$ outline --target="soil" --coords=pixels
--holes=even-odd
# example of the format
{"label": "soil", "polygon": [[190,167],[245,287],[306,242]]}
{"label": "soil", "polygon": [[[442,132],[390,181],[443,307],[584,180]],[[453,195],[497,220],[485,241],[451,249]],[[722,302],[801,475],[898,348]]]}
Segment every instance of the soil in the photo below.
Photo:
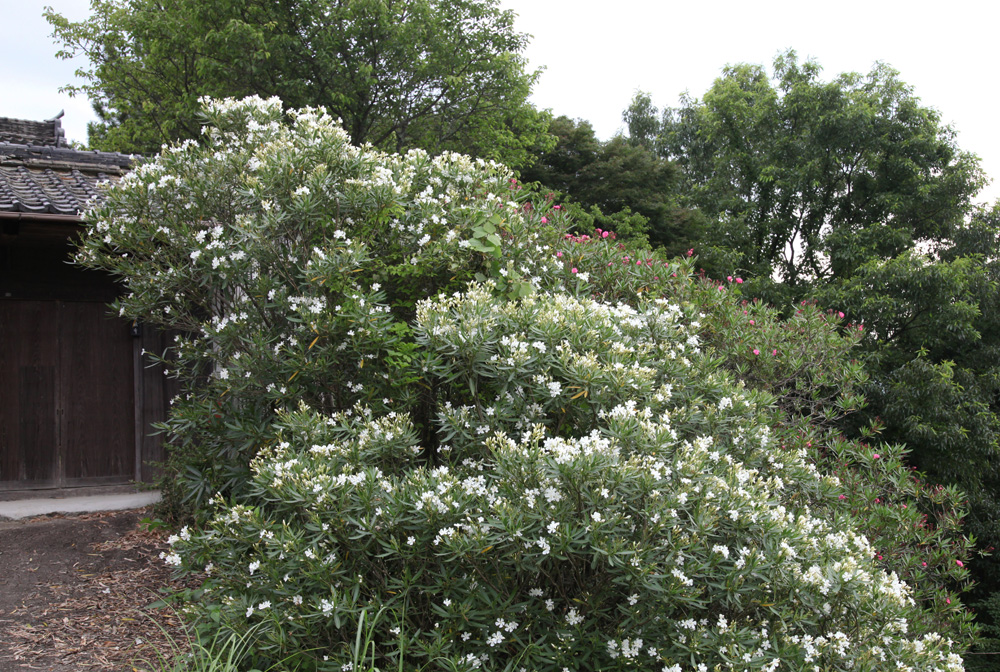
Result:
{"label": "soil", "polygon": [[0,522],[0,672],[43,670],[54,672],[80,672],[159,669],[142,661],[160,661],[158,653],[171,651],[171,642],[186,641],[183,624],[171,608],[153,604],[182,587],[171,581],[171,571],[157,556],[167,547],[165,533],[150,530],[140,522],[151,514],[145,509],[136,510],[76,515],[50,515],[24,520]]}

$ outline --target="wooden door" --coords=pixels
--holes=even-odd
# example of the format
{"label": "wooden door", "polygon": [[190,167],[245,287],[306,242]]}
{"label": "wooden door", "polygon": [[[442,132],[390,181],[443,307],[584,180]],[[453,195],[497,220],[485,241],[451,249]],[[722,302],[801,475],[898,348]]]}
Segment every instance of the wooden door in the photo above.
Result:
{"label": "wooden door", "polygon": [[104,303],[51,301],[0,301],[0,489],[49,487],[128,482],[134,476],[135,460],[132,342],[127,322],[109,317]]}
{"label": "wooden door", "polygon": [[42,485],[55,485],[58,481],[58,420],[57,413],[58,343],[55,337],[58,331],[58,313],[53,302],[0,301],[0,484],[13,481]]}

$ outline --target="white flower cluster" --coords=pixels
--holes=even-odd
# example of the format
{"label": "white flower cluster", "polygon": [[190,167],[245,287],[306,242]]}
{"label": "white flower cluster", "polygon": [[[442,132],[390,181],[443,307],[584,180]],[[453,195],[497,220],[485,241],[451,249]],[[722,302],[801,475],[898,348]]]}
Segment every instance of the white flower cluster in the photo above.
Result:
{"label": "white flower cluster", "polygon": [[[279,100],[208,101],[204,143],[179,144],[130,173],[95,211],[82,258],[98,259],[130,279],[121,310],[184,333],[175,346],[179,370],[215,371],[210,394],[180,396],[181,409],[233,428],[227,410],[252,424],[254,413],[275,410],[273,432],[244,435],[261,450],[252,462],[247,504],[225,504],[203,532],[180,532],[163,559],[173,565],[212,569],[212,589],[232,628],[244,623],[269,651],[317,657],[316,669],[342,669],[350,660],[340,645],[368,627],[381,648],[405,638],[414,660],[441,660],[458,669],[575,669],[583,658],[595,669],[732,670],[754,669],[959,670],[962,663],[948,640],[906,632],[912,602],[907,585],[872,564],[873,548],[824,499],[834,481],[771,436],[764,412],[702,350],[692,307],[661,299],[633,305],[607,303],[553,291],[564,275],[543,234],[508,193],[508,170],[454,154],[390,156],[350,144],[346,133],[321,109],[283,113]],[[409,277],[448,277],[490,258],[496,280],[417,303],[413,324],[398,322],[384,296],[410,289],[401,281],[383,295],[378,284]],[[365,272],[389,260],[397,265],[375,277]]]}
{"label": "white flower cluster", "polygon": [[[440,425],[443,432],[463,417],[451,433],[447,464],[424,468],[406,450],[417,438],[410,419],[402,413],[377,417],[361,408],[323,420],[305,412],[286,421],[294,445],[282,445],[255,462],[258,484],[288,506],[259,521],[261,529],[295,528],[300,516],[314,532],[280,541],[260,534],[257,543],[273,549],[254,558],[277,557],[291,570],[305,562],[323,562],[329,581],[389,599],[394,588],[372,586],[355,544],[374,549],[394,574],[418,565],[427,574],[427,594],[445,595],[433,637],[444,637],[455,656],[489,666],[524,633],[552,659],[572,650],[574,638],[600,620],[598,606],[571,594],[573,557],[589,567],[610,563],[624,590],[619,595],[614,583],[590,588],[631,610],[646,593],[659,596],[622,620],[603,648],[608,660],[649,661],[659,669],[810,669],[814,664],[877,670],[883,659],[926,670],[961,670],[961,661],[945,639],[907,636],[905,613],[913,605],[906,585],[872,565],[872,550],[866,538],[812,510],[813,495],[825,482],[800,452],[775,446],[767,426],[754,424],[753,408],[738,389],[713,376],[691,377],[689,371],[701,361],[687,335],[683,310],[659,302],[635,309],[562,296],[530,298],[505,305],[480,286],[465,293],[422,303],[418,309],[418,337],[435,351],[442,380],[471,365],[478,373],[481,389],[514,407],[543,406],[534,423],[475,402],[456,406],[442,399]],[[260,578],[236,601],[260,613],[263,602],[295,619],[330,617],[344,609],[323,598],[311,605],[295,597],[322,589],[308,578],[268,588]],[[516,621],[503,614],[476,636],[461,615],[501,604],[522,603]],[[229,510],[215,519],[220,538],[245,534],[248,519]],[[587,431],[553,432],[574,403],[587,412],[579,416],[596,425]],[[648,381],[637,390],[608,375],[616,361]],[[699,435],[700,417],[724,418],[732,429],[724,436]],[[514,371],[492,353],[530,352]],[[388,458],[408,466],[392,472],[377,467]],[[560,382],[560,406],[550,406],[552,382]],[[449,388],[457,399],[469,390],[463,384]]]}

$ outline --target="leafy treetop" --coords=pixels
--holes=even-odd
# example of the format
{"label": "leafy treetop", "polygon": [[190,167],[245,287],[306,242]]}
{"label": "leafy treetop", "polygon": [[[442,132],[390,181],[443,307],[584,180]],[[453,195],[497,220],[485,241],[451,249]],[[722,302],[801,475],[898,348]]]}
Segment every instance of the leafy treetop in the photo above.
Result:
{"label": "leafy treetop", "polygon": [[513,30],[513,12],[500,10],[497,0],[286,0],[92,0],[90,18],[74,23],[48,7],[45,14],[63,48],[58,54],[66,59],[83,53],[91,65],[76,72],[86,83],[65,88],[89,95],[101,120],[90,127],[90,143],[93,148],[153,154],[166,141],[197,137],[200,131],[199,98],[203,96],[279,96],[288,107],[323,106],[342,120],[354,144],[368,143],[397,152],[417,146],[431,151],[458,150],[515,164],[524,161],[526,148],[545,138],[546,117],[526,101],[538,73],[527,73],[522,52],[529,38]]}
{"label": "leafy treetop", "polygon": [[[780,277],[785,299],[802,293],[802,288],[835,277],[848,277],[870,258],[891,258],[919,243],[945,240],[969,212],[971,199],[985,182],[975,156],[958,150],[953,129],[940,123],[940,114],[922,104],[892,68],[878,63],[869,74],[845,73],[826,83],[820,79],[820,66],[813,61],[799,62],[793,50],[777,56],[770,76],[761,65],[729,65],[701,100],[684,97],[679,108],[665,110],[656,144],[661,154],[678,162],[684,177],[682,188],[686,200],[717,223],[705,242],[722,249],[733,264],[766,285],[772,277]],[[648,141],[649,116],[656,111],[641,94],[626,112],[630,129],[635,128],[641,144]]]}

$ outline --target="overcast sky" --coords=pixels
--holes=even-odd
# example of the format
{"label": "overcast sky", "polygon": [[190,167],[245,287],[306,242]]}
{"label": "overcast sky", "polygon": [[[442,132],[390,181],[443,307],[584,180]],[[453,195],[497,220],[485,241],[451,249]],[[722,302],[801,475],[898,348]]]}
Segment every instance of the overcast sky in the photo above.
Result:
{"label": "overcast sky", "polygon": [[[622,129],[621,114],[636,90],[649,91],[658,107],[676,106],[681,92],[700,98],[725,65],[741,62],[770,64],[777,53],[792,47],[802,58],[815,57],[829,79],[843,71],[868,72],[877,60],[893,66],[921,99],[957,130],[959,146],[978,155],[987,174],[1000,179],[1000,135],[997,131],[997,97],[994,71],[1000,60],[1000,43],[993,35],[1000,19],[1000,3],[956,1],[921,5],[880,0],[843,0],[835,4],[788,0],[668,2],[661,0],[618,0],[613,3],[578,0],[501,0],[501,5],[518,13],[517,28],[534,36],[527,53],[532,68],[545,67],[534,93],[534,103],[557,114],[589,120],[604,140]],[[63,124],[71,140],[86,141],[86,122],[93,117],[87,100],[58,94],[58,87],[74,81],[73,70],[85,64],[57,60],[50,28],[41,16],[46,3],[73,20],[85,17],[90,0],[4,0],[4,40],[0,42],[0,116],[45,120],[65,108]],[[1000,184],[993,184],[982,196],[990,202],[1000,196]]]}

